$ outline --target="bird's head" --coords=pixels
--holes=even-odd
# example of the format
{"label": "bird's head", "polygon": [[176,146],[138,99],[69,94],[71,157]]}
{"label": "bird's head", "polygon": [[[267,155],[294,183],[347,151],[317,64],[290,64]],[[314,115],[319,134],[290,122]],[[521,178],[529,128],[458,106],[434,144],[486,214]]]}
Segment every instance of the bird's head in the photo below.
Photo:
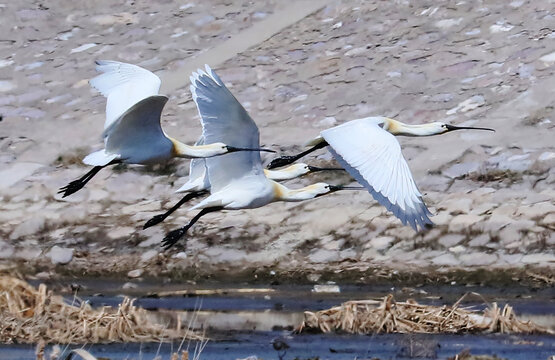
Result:
{"label": "bird's head", "polygon": [[413,125],[411,124],[406,124],[396,120],[388,118],[383,118],[383,128],[394,135],[411,136],[429,136],[442,134],[456,130],[480,130],[495,131],[494,129],[478,127],[458,126],[448,124],[441,122],[434,122],[430,123]]}
{"label": "bird's head", "polygon": [[432,129],[436,131],[437,134],[441,134],[452,131],[459,130],[479,130],[494,131],[495,133],[495,130],[490,128],[476,127],[462,126],[457,126],[444,123],[440,122],[434,122],[429,124]]}

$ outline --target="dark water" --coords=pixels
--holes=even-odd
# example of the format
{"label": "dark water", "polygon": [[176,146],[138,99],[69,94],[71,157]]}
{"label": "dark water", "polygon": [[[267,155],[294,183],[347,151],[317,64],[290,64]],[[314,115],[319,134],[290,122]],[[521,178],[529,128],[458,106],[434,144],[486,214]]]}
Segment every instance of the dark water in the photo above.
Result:
{"label": "dark water", "polygon": [[[472,354],[481,354],[496,355],[501,358],[516,360],[546,359],[555,353],[555,336],[526,336],[492,335],[483,336],[467,335],[425,335],[413,336],[393,334],[366,336],[362,335],[312,335],[308,334],[289,336],[283,332],[254,332],[250,333],[238,333],[231,339],[208,342],[199,359],[214,360],[243,359],[252,355],[265,359],[278,359],[279,355],[270,342],[281,336],[290,347],[282,359],[307,359],[317,357],[322,360],[327,359],[412,359],[417,358],[442,359],[455,355],[468,348]],[[94,356],[112,359],[153,359],[157,354],[168,360],[172,351],[177,349],[178,343],[161,345],[157,344],[120,344],[85,346]],[[0,346],[0,359],[35,359],[33,346]],[[193,354],[194,344],[189,344],[190,353]]]}

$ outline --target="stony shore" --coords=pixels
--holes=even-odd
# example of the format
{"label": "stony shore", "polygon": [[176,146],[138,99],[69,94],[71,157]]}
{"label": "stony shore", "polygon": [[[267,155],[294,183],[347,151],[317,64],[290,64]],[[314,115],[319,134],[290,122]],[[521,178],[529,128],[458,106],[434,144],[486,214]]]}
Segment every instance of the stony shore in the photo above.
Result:
{"label": "stony shore", "polygon": [[[513,274],[530,272],[544,278],[544,285],[552,286],[555,261],[555,31],[553,24],[555,5],[552,1],[422,2],[384,1],[301,1],[303,9],[290,9],[286,2],[273,1],[247,2],[133,3],[94,2],[92,6],[61,0],[52,9],[30,1],[1,3],[0,78],[0,267],[46,278],[64,275],[185,277],[189,274],[242,274],[274,271],[288,274],[301,274],[310,281],[317,281],[319,272],[365,271],[431,274],[487,269]],[[82,191],[63,199],[55,191],[88,170],[79,160],[100,145],[105,99],[86,85],[94,73],[94,59],[111,59],[135,63],[159,73],[172,96],[164,112],[163,127],[168,134],[192,143],[201,131],[188,86],[188,71],[210,51],[207,61],[216,70],[259,125],[263,144],[290,154],[323,129],[363,116],[386,115],[411,124],[436,121],[496,128],[496,133],[458,132],[432,138],[399,139],[417,183],[434,215],[435,228],[417,233],[402,224],[364,192],[336,194],[300,204],[274,204],[260,209],[211,214],[193,228],[187,243],[163,253],[159,243],[166,232],[187,222],[193,214],[182,209],[160,226],[142,231],[142,223],[180,199],[173,191],[186,180],[188,161],[176,161],[161,167],[126,166],[103,171]],[[348,184],[349,177],[323,173],[287,183],[293,188],[321,180]],[[305,160],[314,165],[332,165],[330,153],[322,151]],[[242,40],[245,50],[231,55],[226,43]],[[251,30],[255,28],[283,27],[271,37]],[[298,16],[302,10],[308,14],[291,26],[284,15]]]}

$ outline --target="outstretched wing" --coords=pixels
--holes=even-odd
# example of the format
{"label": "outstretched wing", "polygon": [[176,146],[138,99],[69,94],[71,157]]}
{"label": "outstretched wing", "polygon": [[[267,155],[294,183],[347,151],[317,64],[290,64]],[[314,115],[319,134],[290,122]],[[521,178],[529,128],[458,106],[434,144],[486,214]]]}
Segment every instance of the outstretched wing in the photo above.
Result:
{"label": "outstretched wing", "polygon": [[120,154],[122,159],[126,159],[131,163],[142,163],[154,162],[164,160],[170,157],[170,153],[173,146],[171,142],[165,135],[161,127],[160,122],[161,113],[164,106],[168,100],[167,96],[157,95],[148,97],[135,104],[123,114],[104,131],[105,145],[106,151],[111,154]]}
{"label": "outstretched wing", "polygon": [[90,85],[96,89],[107,98],[105,129],[109,126],[132,106],[141,100],[159,93],[161,82],[158,76],[147,70],[135,65],[115,61],[97,60],[96,70],[102,73],[89,81]]}
{"label": "outstretched wing", "polygon": [[[205,158],[194,158],[190,160],[190,165],[188,181],[177,190],[176,189],[176,193],[192,191],[209,190],[210,188],[210,183],[208,177],[206,165]],[[201,136],[195,144],[195,146],[200,145],[204,145],[204,138]]]}
{"label": "outstretched wing", "polygon": [[321,134],[330,146],[330,151],[341,165],[361,184],[366,187],[372,196],[402,221],[405,226],[408,222],[416,231],[418,224],[422,229],[427,224],[433,224],[427,215],[431,214],[422,200],[422,196],[415,184],[406,161],[402,155],[400,145],[394,136],[381,128],[378,124],[364,119],[351,121],[336,127],[322,131]]}
{"label": "outstretched wing", "polygon": [[[247,112],[227,88],[222,81],[207,65],[205,71],[199,70],[191,76],[191,92],[200,114],[203,130],[204,144],[220,142],[230,146],[246,148],[259,148],[259,132],[257,126]],[[205,159],[206,163],[212,192],[216,192],[235,180],[247,176],[264,176],[260,155],[258,151],[241,151]]]}

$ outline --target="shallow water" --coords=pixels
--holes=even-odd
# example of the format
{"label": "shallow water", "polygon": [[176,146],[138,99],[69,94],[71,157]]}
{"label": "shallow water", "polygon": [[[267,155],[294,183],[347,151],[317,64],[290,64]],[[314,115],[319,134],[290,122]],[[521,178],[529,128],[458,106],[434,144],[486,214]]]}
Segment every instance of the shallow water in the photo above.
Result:
{"label": "shallow water", "polygon": [[[232,339],[208,342],[201,354],[201,359],[212,360],[224,360],[243,358],[253,355],[266,359],[278,359],[278,354],[270,344],[273,339],[285,336],[284,340],[290,346],[283,359],[306,359],[318,356],[321,360],[328,359],[368,359],[372,358],[389,359],[411,359],[411,350],[413,358],[422,358],[418,353],[432,359],[443,359],[455,355],[468,348],[472,354],[487,354],[514,360],[546,359],[555,353],[555,338],[551,336],[527,336],[493,335],[482,336],[468,335],[423,335],[415,336],[392,334],[367,336],[361,335],[314,335],[306,334],[289,337],[283,332],[257,332],[241,333],[237,332]],[[171,352],[179,346],[177,342],[173,344],[117,344],[86,346],[84,347],[96,356],[112,359],[152,359],[158,354],[164,359],[169,359]],[[30,346],[19,346],[0,346],[0,359],[34,359],[34,348]],[[194,344],[189,344],[189,349],[194,349]]]}
{"label": "shallow water", "polygon": [[[186,289],[170,286],[161,288],[155,284],[141,284],[139,288],[132,291],[137,299],[136,304],[152,310],[156,320],[174,327],[179,316],[183,324],[189,323],[192,315],[196,310],[197,320],[193,327],[205,329],[207,336],[211,338],[202,353],[201,359],[237,359],[254,355],[266,359],[278,359],[278,354],[271,345],[272,341],[277,338],[283,339],[290,347],[283,359],[304,359],[316,357],[323,359],[351,359],[358,358],[403,359],[418,355],[442,359],[455,355],[465,349],[470,349],[472,354],[488,354],[510,359],[546,359],[555,353],[555,336],[543,335],[416,335],[384,334],[368,336],[360,335],[305,334],[291,335],[291,330],[302,322],[304,310],[315,311],[331,307],[347,300],[381,298],[391,291],[398,301],[413,298],[424,304],[452,304],[466,292],[470,290],[480,292],[487,301],[497,301],[500,307],[509,302],[521,318],[530,319],[555,329],[555,302],[553,288],[534,292],[528,291],[523,298],[522,291],[513,289],[470,288],[457,286],[400,290],[384,287],[341,286],[341,293],[314,293],[311,286],[259,288],[230,288],[206,287],[201,289],[192,286]],[[112,359],[153,359],[158,353],[164,359],[169,359],[171,352],[178,348],[180,342],[176,341],[172,344],[119,344],[84,346],[96,356]],[[118,292],[119,284],[103,283],[102,287],[90,284],[80,298],[94,306],[117,305],[123,297]],[[34,359],[34,347],[22,345],[0,346],[0,359]],[[470,296],[462,305],[480,309],[486,306],[478,296]],[[193,350],[195,343],[190,343],[188,349]],[[73,297],[67,297],[68,301],[74,301]],[[166,292],[166,296],[158,296]]]}

